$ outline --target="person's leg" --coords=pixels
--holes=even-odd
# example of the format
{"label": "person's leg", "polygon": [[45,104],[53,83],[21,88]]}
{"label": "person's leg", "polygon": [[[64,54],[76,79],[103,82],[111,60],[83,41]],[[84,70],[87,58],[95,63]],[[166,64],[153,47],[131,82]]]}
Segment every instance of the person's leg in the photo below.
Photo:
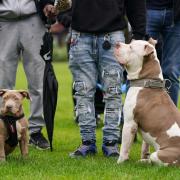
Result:
{"label": "person's leg", "polygon": [[[165,79],[169,79],[171,82],[171,86],[169,90],[169,94],[175,105],[177,106],[178,100],[179,87],[180,67],[180,21],[178,22],[173,25],[173,13],[169,11],[167,11],[166,16],[166,22],[163,33],[164,46],[163,47],[163,61],[161,65],[162,67],[163,75]],[[167,86],[169,86],[169,83],[167,83]]]}
{"label": "person's leg", "polygon": [[[120,133],[119,125],[120,125],[121,114],[122,108],[121,93],[120,86],[121,88],[121,83],[123,79],[123,69],[121,65],[117,62],[114,56],[114,45],[118,42],[124,42],[124,36],[123,32],[119,31],[119,32],[110,33],[109,35],[104,35],[107,37],[101,36],[99,39],[99,67],[102,84],[105,92],[104,95],[105,109],[104,118],[103,139],[103,150],[104,154],[108,156],[112,154],[107,148],[107,152],[105,146],[112,146],[116,145],[119,139]],[[111,45],[111,48],[107,50],[103,49],[103,47],[104,39],[108,40]],[[114,152],[111,152],[114,153],[113,155],[118,155],[118,151]]]}
{"label": "person's leg", "polygon": [[160,61],[161,63],[162,55],[162,46],[163,42],[162,41],[161,34],[163,26],[164,20],[164,11],[156,10],[147,10],[147,23],[146,30],[148,35],[159,42],[157,43],[156,47],[158,58]]}
{"label": "person's leg", "polygon": [[[41,56],[40,55],[40,49],[43,42],[42,43],[42,38],[45,32],[45,28],[38,15],[33,16],[21,21],[20,32],[20,40],[22,47],[23,51],[22,56],[23,54],[23,64],[27,79],[30,96],[32,100],[30,106],[31,113],[29,119],[29,128],[30,134],[32,137],[34,133],[35,134],[40,133],[42,128],[45,124],[45,122],[43,118],[43,82],[44,66],[44,62]],[[49,146],[47,142],[46,143],[44,137],[42,137],[44,143],[38,143],[37,146],[42,149],[46,149],[50,147]]]}
{"label": "person's leg", "polygon": [[83,156],[87,155],[87,146],[91,144],[95,144],[96,139],[95,134],[96,122],[95,118],[94,101],[94,96],[96,87],[97,77],[96,62],[92,54],[92,47],[91,45],[93,41],[93,35],[88,34],[81,34],[77,32],[73,31],[72,33],[72,37],[69,58],[69,66],[71,70],[73,76],[74,84],[73,82],[73,87],[75,91],[76,105],[76,116],[78,117],[78,121],[80,129],[81,139],[82,137],[82,142],[84,146],[73,153],[70,154],[71,157],[78,155]]}
{"label": "person's leg", "polygon": [[17,22],[0,22],[0,51],[1,49],[0,56],[0,88],[3,89],[13,89],[15,85],[16,73],[18,63],[19,51],[18,40],[19,42],[18,29],[19,21],[15,21]]}

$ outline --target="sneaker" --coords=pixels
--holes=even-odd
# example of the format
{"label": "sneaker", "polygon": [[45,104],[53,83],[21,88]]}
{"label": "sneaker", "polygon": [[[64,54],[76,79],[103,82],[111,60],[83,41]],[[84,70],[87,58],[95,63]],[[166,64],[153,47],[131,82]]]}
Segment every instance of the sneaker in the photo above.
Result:
{"label": "sneaker", "polygon": [[95,144],[96,143],[90,144],[83,143],[78,149],[68,155],[73,158],[80,157],[84,157],[88,155],[95,155],[97,152],[97,148]]}
{"label": "sneaker", "polygon": [[102,148],[103,154],[107,157],[115,157],[119,156],[118,145],[117,143],[114,144],[108,143],[104,144],[103,143]]}
{"label": "sneaker", "polygon": [[37,149],[44,150],[50,149],[50,146],[48,142],[41,132],[39,132],[31,134],[29,142],[29,144],[35,146]]}

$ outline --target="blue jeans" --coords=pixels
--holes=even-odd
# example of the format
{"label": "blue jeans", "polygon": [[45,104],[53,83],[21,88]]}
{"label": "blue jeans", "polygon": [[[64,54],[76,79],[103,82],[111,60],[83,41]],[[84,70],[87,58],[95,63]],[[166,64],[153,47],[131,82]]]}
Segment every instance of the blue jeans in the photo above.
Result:
{"label": "blue jeans", "polygon": [[161,65],[164,78],[170,80],[172,84],[169,90],[169,94],[175,105],[177,105],[178,99],[179,86],[180,66],[180,21],[174,24],[173,15],[173,11],[171,10],[148,10],[147,13],[147,33],[155,39],[157,39],[157,40],[161,38],[162,42],[162,54]]}
{"label": "blue jeans", "polygon": [[[104,117],[103,140],[104,143],[111,141],[117,141],[119,137],[119,127],[121,116],[121,112],[122,106],[120,85],[122,81],[123,75],[123,69],[119,63],[115,59],[113,53],[114,45],[118,42],[124,42],[124,35],[122,31],[119,31],[108,34],[103,34],[97,35],[86,33],[80,33],[73,30],[72,35],[69,58],[69,66],[72,72],[73,76],[74,82],[73,86],[75,91],[75,96],[77,104],[76,107],[76,114],[78,117],[80,129],[81,136],[83,141],[96,141],[96,137],[95,132],[96,125],[94,103],[94,97],[97,81],[98,76],[104,89],[105,95],[104,93],[105,110]],[[112,47],[108,50],[104,50],[102,46],[105,39],[109,41]]]}

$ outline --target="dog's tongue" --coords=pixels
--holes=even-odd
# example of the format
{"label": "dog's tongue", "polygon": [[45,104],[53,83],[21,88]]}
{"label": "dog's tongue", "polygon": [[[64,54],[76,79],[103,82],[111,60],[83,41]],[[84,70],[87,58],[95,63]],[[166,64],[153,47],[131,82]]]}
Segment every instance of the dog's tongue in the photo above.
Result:
{"label": "dog's tongue", "polygon": [[13,125],[10,125],[10,129],[12,133],[15,133],[15,129],[14,129]]}

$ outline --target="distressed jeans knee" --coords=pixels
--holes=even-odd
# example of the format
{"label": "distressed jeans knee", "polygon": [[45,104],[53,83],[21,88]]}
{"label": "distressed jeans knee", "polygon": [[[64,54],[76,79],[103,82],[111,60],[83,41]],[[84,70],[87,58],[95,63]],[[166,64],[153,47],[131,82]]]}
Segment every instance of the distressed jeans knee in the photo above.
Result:
{"label": "distressed jeans knee", "polygon": [[119,124],[120,126],[122,108],[121,91],[120,87],[123,79],[123,68],[117,64],[118,65],[114,64],[115,65],[112,65],[105,67],[102,73],[103,84],[105,92],[104,96],[105,106],[104,120],[103,135],[103,142],[105,143],[111,141],[118,141],[119,139],[120,133]]}
{"label": "distressed jeans knee", "polygon": [[121,93],[122,95],[121,88],[121,83],[123,80],[123,73],[124,69],[112,58],[114,56],[108,58],[112,59],[110,60],[112,61],[108,64],[103,65],[102,78],[103,85],[105,93],[104,94],[105,107],[104,118],[103,137],[103,143],[109,142],[112,141],[118,141],[120,136],[120,129],[119,127],[121,119],[122,106]]}

